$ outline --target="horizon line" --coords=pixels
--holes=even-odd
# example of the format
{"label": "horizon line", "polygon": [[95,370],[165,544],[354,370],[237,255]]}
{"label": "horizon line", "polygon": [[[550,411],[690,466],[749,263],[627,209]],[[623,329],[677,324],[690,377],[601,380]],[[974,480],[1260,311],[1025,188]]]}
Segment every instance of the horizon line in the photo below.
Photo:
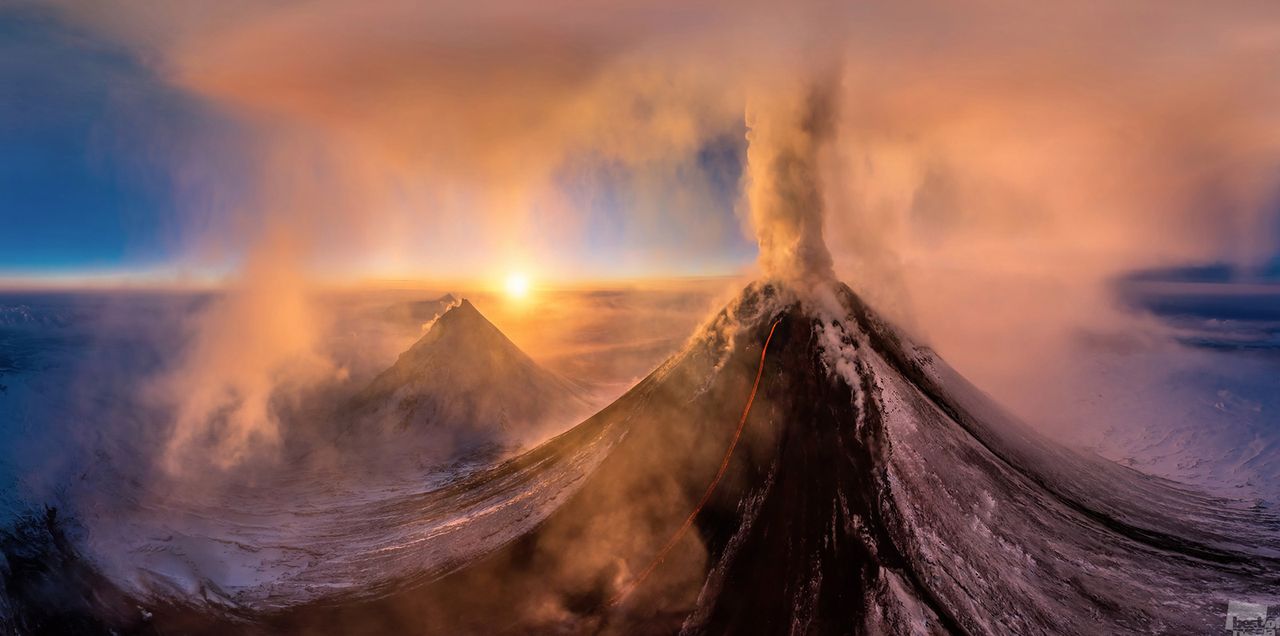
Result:
{"label": "horizon line", "polygon": [[[105,274],[97,275],[0,276],[0,293],[20,292],[214,292],[231,290],[244,286],[244,279],[233,276],[218,277],[176,276],[157,277],[147,275]],[[302,277],[302,285],[318,292],[370,289],[385,290],[413,290],[485,292],[501,291],[503,281],[485,277],[422,277],[412,276],[345,278],[321,277]],[[738,272],[697,274],[657,274],[645,276],[609,276],[572,278],[550,277],[533,281],[534,289],[550,291],[646,286],[657,284],[680,285],[718,282],[750,277],[752,272],[748,268]]]}

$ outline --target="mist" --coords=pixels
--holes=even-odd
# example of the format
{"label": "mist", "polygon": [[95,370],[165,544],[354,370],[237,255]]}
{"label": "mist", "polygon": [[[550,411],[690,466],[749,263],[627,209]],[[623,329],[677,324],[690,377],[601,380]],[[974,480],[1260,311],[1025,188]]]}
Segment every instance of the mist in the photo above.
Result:
{"label": "mist", "polygon": [[[535,268],[543,278],[574,278],[583,268],[563,255],[591,242],[588,218],[556,180],[565,166],[588,159],[634,175],[655,204],[615,210],[634,227],[693,237],[665,260],[718,248],[715,237],[734,232],[757,243],[758,262],[719,270],[789,280],[841,278],[1001,399],[1032,418],[1057,408],[1027,397],[1027,385],[1060,386],[1081,333],[1159,339],[1159,327],[1116,310],[1108,285],[1133,268],[1213,260],[1253,265],[1276,248],[1277,62],[1276,8],[1248,2],[1226,12],[1203,2],[1035,7],[985,3],[963,9],[930,1],[841,7],[813,1],[783,8],[761,3],[626,4],[605,9],[568,1],[516,9],[485,1],[451,8],[390,1],[370,8],[320,1],[265,8],[253,3],[195,3],[159,8],[145,3],[67,4],[60,18],[128,46],[174,87],[198,97],[252,131],[252,144],[237,148],[259,174],[240,205],[210,217],[204,200],[190,200],[189,258],[230,261],[229,296],[198,323],[184,364],[155,384],[180,411],[174,440],[203,439],[207,423],[234,398],[220,453],[235,459],[251,446],[269,448],[276,428],[265,404],[277,386],[338,374],[311,335],[325,319],[303,298],[319,282],[387,276],[496,278],[512,268]],[[696,169],[699,150],[727,135],[746,139],[738,204],[717,203],[707,172]],[[272,307],[283,307],[286,323],[242,319]],[[203,159],[184,156],[172,168],[178,175],[200,172]],[[229,376],[212,352],[236,361]]]}
{"label": "mist", "polygon": [[158,631],[395,632],[591,631],[912,633],[1164,628],[1186,634],[1216,624],[1225,598],[1274,604],[1275,535],[1279,320],[1251,296],[1237,303],[1273,322],[1262,327],[1167,308],[1134,272],[1212,262],[1251,273],[1280,251],[1280,7],[1184,1],[1037,6],[1002,2],[618,2],[470,3],[197,1],[17,2],[57,37],[90,41],[129,73],[93,75],[128,97],[138,82],[162,85],[179,115],[149,118],[126,97],[93,123],[105,154],[173,196],[172,253],[147,272],[158,293],[12,293],[0,299],[0,431],[14,440],[0,457],[0,504],[34,540],[0,531],[1,626],[88,599],[66,616]]}

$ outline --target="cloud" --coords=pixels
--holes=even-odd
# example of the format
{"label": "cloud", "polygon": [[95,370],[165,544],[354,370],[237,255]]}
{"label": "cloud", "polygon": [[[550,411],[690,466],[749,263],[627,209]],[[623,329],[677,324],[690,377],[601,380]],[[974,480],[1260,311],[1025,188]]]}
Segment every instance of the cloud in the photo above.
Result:
{"label": "cloud", "polygon": [[812,85],[808,91],[787,90],[755,97],[747,114],[749,148],[748,152],[749,176],[746,193],[751,223],[758,237],[761,270],[768,276],[788,281],[827,280],[832,279],[832,258],[822,235],[826,211],[821,180],[821,154],[832,140],[835,130],[835,84],[830,80]]}
{"label": "cloud", "polygon": [[827,201],[826,237],[840,275],[900,322],[910,325],[967,375],[1030,418],[1072,402],[1055,394],[1079,365],[1082,334],[1122,334],[1141,341],[1159,329],[1114,307],[1110,281],[1131,269],[1177,263],[1225,260],[1249,266],[1273,255],[1280,232],[1276,223],[1280,89],[1274,7],[1254,2],[1224,13],[1205,3],[1179,2],[1154,5],[1017,6],[989,3],[960,10],[909,3],[857,28],[846,49],[838,138],[823,176]]}
{"label": "cloud", "polygon": [[[236,117],[254,134],[255,192],[243,209],[200,230],[211,242],[238,245],[249,253],[239,277],[250,290],[258,277],[295,283],[369,270],[493,277],[516,262],[554,261],[558,276],[574,273],[574,259],[556,259],[583,235],[584,214],[556,183],[562,168],[585,157],[660,176],[644,187],[686,204],[660,217],[670,235],[698,235],[721,210],[708,210],[706,172],[684,170],[708,141],[751,129],[742,223],[760,243],[760,270],[774,276],[835,272],[989,385],[1003,382],[1030,359],[1064,349],[1066,333],[1130,326],[1110,306],[1105,282],[1129,268],[1200,259],[1258,260],[1275,250],[1280,97],[1280,9],[1267,2],[1236,3],[1229,12],[1207,2],[1078,3],[1058,6],[990,1],[959,5],[929,1],[878,3],[577,2],[565,0],[524,5],[486,0],[457,4],[316,1],[295,3],[197,2],[158,6],[145,2],[66,3],[63,18],[129,45],[167,81]],[[268,367],[313,347],[285,337]],[[620,218],[652,213],[639,208],[622,208]],[[249,338],[271,348],[276,338]]]}
{"label": "cloud", "polygon": [[[1227,13],[1200,1],[1115,6],[1092,1],[1086,10],[983,2],[963,10],[938,2],[868,3],[851,8],[825,3],[611,3],[608,7],[562,0],[522,8],[491,0],[443,7],[396,1],[365,6],[321,0],[286,4],[199,2],[164,7],[130,1],[67,7],[68,18],[129,43],[169,81],[242,117],[261,137],[257,157],[268,176],[249,215],[284,216],[309,244],[301,256],[310,259],[383,249],[413,224],[432,226],[447,244],[457,215],[467,213],[483,248],[496,251],[539,240],[528,220],[573,222],[576,213],[549,182],[569,158],[591,155],[634,165],[686,161],[711,137],[739,130],[746,111],[759,155],[776,123],[814,94],[814,77],[826,73],[831,158],[819,160],[836,180],[823,187],[837,251],[862,259],[901,238],[985,254],[986,243],[1019,246],[1022,238],[1054,235],[1056,242],[1118,260],[1162,260],[1227,252],[1244,260],[1269,252],[1276,234],[1256,231],[1274,196],[1277,32],[1271,5],[1249,2]],[[753,197],[759,198],[773,171],[752,168]],[[1133,240],[1135,226],[1156,239],[1154,248]],[[772,241],[760,218],[747,216],[766,243]],[[790,207],[818,207],[808,199]]]}

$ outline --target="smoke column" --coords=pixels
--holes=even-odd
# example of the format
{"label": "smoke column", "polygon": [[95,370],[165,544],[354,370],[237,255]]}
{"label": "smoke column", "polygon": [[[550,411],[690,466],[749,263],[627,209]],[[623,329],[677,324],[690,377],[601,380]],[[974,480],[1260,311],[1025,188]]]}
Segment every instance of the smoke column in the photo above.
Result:
{"label": "smoke column", "polygon": [[789,282],[807,284],[834,279],[833,262],[823,237],[824,204],[820,176],[820,157],[836,131],[834,82],[813,84],[808,90],[752,99],[747,112],[748,140],[746,197],[751,221],[756,232],[760,252],[759,263],[766,277]]}

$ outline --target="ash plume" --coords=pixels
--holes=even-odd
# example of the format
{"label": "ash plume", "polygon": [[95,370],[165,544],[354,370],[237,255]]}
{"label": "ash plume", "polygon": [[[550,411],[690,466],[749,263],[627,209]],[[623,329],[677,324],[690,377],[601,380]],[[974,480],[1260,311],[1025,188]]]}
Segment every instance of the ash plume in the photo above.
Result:
{"label": "ash plume", "polygon": [[824,150],[833,140],[836,130],[836,87],[833,81],[813,84],[808,90],[781,96],[757,96],[749,105],[746,121],[749,128],[747,200],[760,251],[759,264],[766,277],[808,283],[834,279],[833,260],[823,238],[824,205],[819,163]]}

